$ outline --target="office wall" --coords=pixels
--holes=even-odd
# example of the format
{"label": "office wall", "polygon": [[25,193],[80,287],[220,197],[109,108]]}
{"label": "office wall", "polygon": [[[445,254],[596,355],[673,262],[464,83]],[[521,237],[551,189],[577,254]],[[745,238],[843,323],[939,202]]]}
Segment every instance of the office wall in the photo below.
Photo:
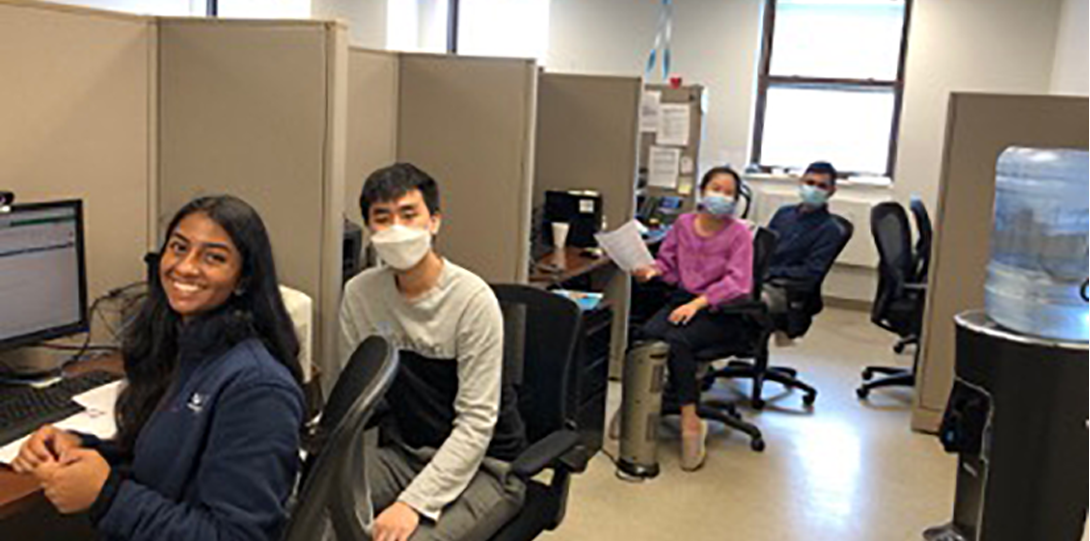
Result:
{"label": "office wall", "polygon": [[401,56],[399,83],[400,108],[397,152],[399,161],[414,163],[437,179],[442,189],[444,222],[438,241],[439,252],[491,282],[522,283],[528,279],[530,215],[537,83],[537,68],[533,61],[406,54]]}
{"label": "office wall", "polygon": [[364,181],[376,169],[392,164],[397,160],[396,148],[398,129],[399,91],[399,60],[397,54],[359,49],[351,49],[349,53],[349,70],[345,194],[345,214],[358,224],[363,224],[358,201]]}
{"label": "office wall", "polygon": [[155,25],[151,20],[84,9],[16,1],[0,0],[0,97],[0,188],[13,190],[23,202],[76,198],[84,200],[90,294],[95,298],[113,288],[144,279],[142,257],[153,242],[150,202],[155,194],[150,187],[154,174],[154,118]]}
{"label": "office wall", "polygon": [[349,23],[349,41],[351,46],[372,49],[385,49],[387,42],[387,10],[388,0],[312,0],[312,16],[317,19],[340,19]]}
{"label": "office wall", "polygon": [[[347,102],[347,33],[343,27],[321,22],[263,22],[168,19],[160,22],[160,120],[159,214],[161,226],[180,207],[195,196],[223,193],[239,196],[253,205],[262,215],[273,241],[281,282],[312,297],[317,311],[314,362],[324,368],[335,365],[328,356],[334,355],[341,281],[341,240],[343,220],[344,145]],[[324,371],[328,379],[336,376],[329,370]]]}
{"label": "office wall", "polygon": [[178,16],[203,15],[206,9],[206,0],[51,0],[55,3],[143,15]]}
{"label": "office wall", "polygon": [[1065,0],[1062,11],[1059,32],[1057,36],[1056,55],[1052,83],[1052,92],[1058,94],[1078,95],[1085,96],[1089,94],[1090,78],[1088,74],[1090,43],[1088,39],[1088,21],[1090,17],[1088,13],[1089,0]]}
{"label": "office wall", "polygon": [[[704,169],[723,163],[744,164],[747,160],[752,135],[753,109],[756,93],[756,76],[760,50],[761,25],[764,1],[760,0],[690,0],[676,3],[673,39],[673,71],[683,76],[688,83],[705,85],[709,94],[704,143],[701,152],[701,163]],[[549,49],[544,63],[548,70],[557,72],[604,75],[643,76],[649,52],[653,44],[659,16],[659,2],[634,2],[630,0],[551,0]],[[658,70],[652,80],[658,82],[660,74]]]}

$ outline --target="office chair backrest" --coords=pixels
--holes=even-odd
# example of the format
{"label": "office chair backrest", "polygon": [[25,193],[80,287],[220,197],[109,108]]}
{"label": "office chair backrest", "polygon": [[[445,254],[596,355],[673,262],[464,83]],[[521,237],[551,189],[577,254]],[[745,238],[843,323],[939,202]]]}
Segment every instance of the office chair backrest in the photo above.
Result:
{"label": "office chair backrest", "polygon": [[844,217],[835,214],[831,216],[834,223],[838,228],[840,233],[840,240],[834,256],[822,273],[811,294],[808,294],[803,308],[807,316],[812,317],[817,315],[824,311],[823,287],[835,264],[854,237],[855,227],[853,223]]}
{"label": "office chair backrest", "polygon": [[763,290],[769,275],[773,258],[778,245],[779,235],[770,229],[763,227],[758,227],[754,232],[753,282],[753,288],[750,299],[755,302],[762,302]]}
{"label": "office chair backrest", "polygon": [[364,341],[356,350],[336,383],[320,422],[319,430],[323,443],[317,453],[309,456],[305,465],[298,501],[282,539],[286,541],[309,541],[324,529],[328,517],[339,539],[365,539],[365,519],[359,513],[367,513],[365,494],[361,489],[367,481],[364,472],[364,431],[377,406],[397,376],[398,356],[392,345],[383,338],[371,337]]}
{"label": "office chair backrest", "polygon": [[515,384],[519,400],[519,410],[526,427],[528,440],[531,444],[556,431],[572,427],[574,411],[571,402],[575,392],[573,386],[574,362],[582,321],[581,311],[573,301],[549,292],[526,286],[512,285],[493,285],[504,313],[505,329],[505,379]]}
{"label": "office chair backrest", "polygon": [[916,274],[913,281],[926,284],[928,280],[933,240],[933,228],[929,213],[921,198],[913,196],[911,200],[910,207],[915,220],[919,237],[915,248]]}
{"label": "office chair backrest", "polygon": [[752,210],[754,196],[752,188],[749,184],[743,181],[740,185],[739,195],[740,197],[740,201],[744,206],[742,211],[738,216],[743,220],[748,220]]}
{"label": "office chair backrest", "polygon": [[872,231],[880,257],[879,268],[879,287],[871,317],[876,323],[884,317],[890,304],[903,295],[904,287],[914,276],[914,260],[908,216],[903,207],[898,202],[886,202],[873,207],[871,221]]}

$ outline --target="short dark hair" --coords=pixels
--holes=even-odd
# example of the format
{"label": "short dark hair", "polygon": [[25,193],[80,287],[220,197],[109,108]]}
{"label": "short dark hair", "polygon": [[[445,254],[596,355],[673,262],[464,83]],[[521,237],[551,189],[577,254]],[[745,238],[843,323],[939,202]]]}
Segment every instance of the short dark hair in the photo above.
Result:
{"label": "short dark hair", "polygon": [[837,183],[839,174],[836,168],[829,162],[815,162],[808,167],[805,174],[828,175],[834,187]]}
{"label": "short dark hair", "polygon": [[731,176],[735,182],[735,201],[741,197],[744,185],[743,179],[735,170],[728,166],[720,166],[710,170],[704,175],[700,184],[700,191],[702,195],[708,186],[717,176],[724,175]]}
{"label": "short dark hair", "polygon": [[364,185],[361,193],[359,202],[364,222],[368,224],[370,208],[376,204],[394,201],[415,190],[420,191],[430,213],[434,215],[440,211],[440,196],[438,184],[431,176],[414,165],[407,163],[399,163],[376,171],[369,176]]}

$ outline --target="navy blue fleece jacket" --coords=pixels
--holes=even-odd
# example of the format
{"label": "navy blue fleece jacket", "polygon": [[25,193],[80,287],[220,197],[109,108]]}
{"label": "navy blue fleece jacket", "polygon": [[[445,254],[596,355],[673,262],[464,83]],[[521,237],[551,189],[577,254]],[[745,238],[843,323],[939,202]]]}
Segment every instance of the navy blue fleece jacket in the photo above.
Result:
{"label": "navy blue fleece jacket", "polygon": [[249,339],[215,352],[206,348],[183,347],[172,389],[138,436],[130,461],[117,453],[112,442],[85,441],[91,447],[98,448],[115,469],[90,514],[100,534],[108,541],[271,541],[279,538],[288,518],[286,506],[299,470],[299,433],[305,410],[302,392],[288,370],[278,363],[258,339]]}

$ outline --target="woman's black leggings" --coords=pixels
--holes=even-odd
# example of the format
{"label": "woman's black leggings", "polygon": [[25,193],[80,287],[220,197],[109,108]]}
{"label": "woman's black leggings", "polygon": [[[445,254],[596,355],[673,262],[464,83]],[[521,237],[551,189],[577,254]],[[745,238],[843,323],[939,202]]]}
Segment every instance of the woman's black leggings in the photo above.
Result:
{"label": "woman's black leggings", "polygon": [[742,316],[717,313],[710,308],[702,310],[687,325],[679,326],[669,322],[669,316],[678,308],[694,300],[696,296],[683,291],[678,291],[672,294],[667,305],[656,313],[642,328],[642,337],[646,339],[661,340],[670,345],[669,367],[671,387],[676,391],[681,406],[696,405],[700,400],[700,383],[697,379],[698,369],[697,353],[704,349],[723,344],[735,344],[748,339],[749,327]]}

